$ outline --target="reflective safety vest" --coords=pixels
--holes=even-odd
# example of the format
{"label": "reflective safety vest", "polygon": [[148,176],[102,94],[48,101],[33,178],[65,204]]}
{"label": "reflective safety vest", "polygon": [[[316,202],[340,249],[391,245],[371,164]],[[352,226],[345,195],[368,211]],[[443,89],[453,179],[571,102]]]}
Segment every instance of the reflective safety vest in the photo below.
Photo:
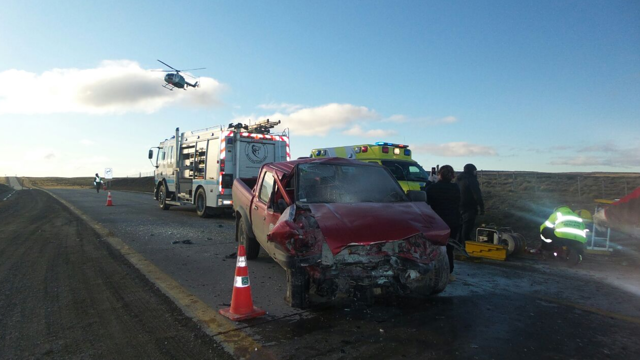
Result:
{"label": "reflective safety vest", "polygon": [[94,185],[97,184],[101,183],[101,178],[98,176],[96,176],[94,181]]}
{"label": "reflective safety vest", "polygon": [[[586,231],[583,219],[567,207],[561,207],[556,209],[552,215],[540,227],[540,233],[546,228],[550,228],[554,229],[554,234],[560,238],[578,241],[582,243],[586,243]],[[551,242],[551,239],[547,239],[541,234],[542,241]]]}

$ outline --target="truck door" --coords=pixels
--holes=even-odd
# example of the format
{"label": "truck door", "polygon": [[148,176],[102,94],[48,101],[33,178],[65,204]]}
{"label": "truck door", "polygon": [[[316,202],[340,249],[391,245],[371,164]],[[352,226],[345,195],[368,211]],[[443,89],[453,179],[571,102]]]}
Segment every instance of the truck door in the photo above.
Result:
{"label": "truck door", "polygon": [[244,138],[240,138],[236,146],[235,156],[236,168],[235,177],[252,177],[259,172],[259,170],[263,164],[273,162],[275,161],[275,144],[272,142],[260,141]]}
{"label": "truck door", "polygon": [[251,210],[252,227],[257,239],[265,239],[268,233],[273,227],[279,218],[280,214],[274,212],[270,202],[275,186],[275,182],[273,173],[265,171],[259,183],[260,185],[257,196],[253,202]]}

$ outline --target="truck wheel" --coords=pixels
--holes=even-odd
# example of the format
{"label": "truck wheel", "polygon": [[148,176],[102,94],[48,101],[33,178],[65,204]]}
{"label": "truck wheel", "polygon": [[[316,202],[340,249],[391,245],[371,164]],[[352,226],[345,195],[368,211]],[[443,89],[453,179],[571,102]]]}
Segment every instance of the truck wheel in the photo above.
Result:
{"label": "truck wheel", "polygon": [[244,245],[247,259],[250,260],[256,259],[258,257],[260,249],[260,245],[255,238],[250,236],[246,228],[245,223],[242,218],[239,218],[235,221],[239,222],[237,226],[238,231],[237,236],[237,240],[239,243],[239,245]]}
{"label": "truck wheel", "polygon": [[429,282],[432,288],[431,295],[434,295],[442,292],[446,287],[448,283],[449,279],[450,270],[448,257],[446,251],[446,247],[443,246],[441,249],[437,259],[435,261],[433,268],[430,275]]}
{"label": "truck wheel", "polygon": [[170,206],[166,204],[166,190],[164,184],[161,184],[158,193],[158,197],[159,205],[162,210],[168,210]]}
{"label": "truck wheel", "polygon": [[285,300],[292,308],[304,309],[308,307],[309,289],[309,278],[307,272],[303,269],[298,267],[296,268],[286,270],[287,284],[287,292]]}
{"label": "truck wheel", "polygon": [[196,196],[196,211],[198,216],[202,218],[206,218],[210,217],[210,213],[207,209],[206,202],[206,194],[205,189],[201,188],[197,191]]}

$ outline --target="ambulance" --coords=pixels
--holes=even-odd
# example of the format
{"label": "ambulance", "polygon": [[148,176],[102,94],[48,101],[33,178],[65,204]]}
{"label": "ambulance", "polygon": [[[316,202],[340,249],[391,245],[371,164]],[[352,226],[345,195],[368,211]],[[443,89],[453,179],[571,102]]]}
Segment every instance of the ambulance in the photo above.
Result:
{"label": "ambulance", "polygon": [[388,168],[395,177],[406,193],[409,190],[425,190],[429,177],[429,173],[422,168],[423,167],[411,158],[411,151],[408,145],[390,143],[388,142],[377,142],[374,144],[367,144],[347,146],[313,149],[311,152],[310,157],[314,158],[337,157],[360,160],[365,162],[376,163]]}

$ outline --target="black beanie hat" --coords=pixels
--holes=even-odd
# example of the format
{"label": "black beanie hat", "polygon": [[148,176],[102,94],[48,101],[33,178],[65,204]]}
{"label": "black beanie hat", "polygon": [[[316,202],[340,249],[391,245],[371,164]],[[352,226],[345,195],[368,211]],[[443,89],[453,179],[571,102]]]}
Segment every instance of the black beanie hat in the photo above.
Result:
{"label": "black beanie hat", "polygon": [[477,171],[477,169],[475,165],[471,164],[466,164],[464,167],[464,172],[469,174],[473,174],[474,171]]}

